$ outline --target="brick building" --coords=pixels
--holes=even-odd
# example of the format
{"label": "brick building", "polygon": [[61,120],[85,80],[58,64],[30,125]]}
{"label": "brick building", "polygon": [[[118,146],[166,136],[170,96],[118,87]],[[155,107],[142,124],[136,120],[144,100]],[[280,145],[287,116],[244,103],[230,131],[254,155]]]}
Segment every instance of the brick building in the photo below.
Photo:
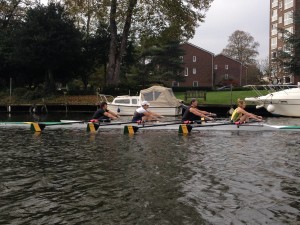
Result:
{"label": "brick building", "polygon": [[183,76],[185,76],[185,81],[181,82],[173,81],[172,86],[191,87],[213,87],[213,62],[214,54],[195,45],[189,43],[185,43],[181,46],[185,53],[182,57],[184,64],[184,71]]}
{"label": "brick building", "polygon": [[214,56],[214,84],[220,86],[233,84],[231,85],[235,86],[240,86],[247,85],[247,67],[245,66],[240,62],[222,54],[221,54]]}
{"label": "brick building", "polygon": [[273,81],[279,82],[282,84],[296,84],[299,80],[299,76],[295,76],[289,73],[287,68],[285,68],[281,65],[275,60],[278,55],[278,51],[282,51],[290,53],[291,49],[287,48],[285,45],[283,37],[284,34],[279,30],[282,29],[290,33],[295,34],[296,30],[300,29],[300,28],[296,26],[294,19],[294,12],[299,12],[300,0],[270,0],[270,29],[269,34],[270,38],[269,45],[269,53],[270,63],[272,70],[272,75]]}
{"label": "brick building", "polygon": [[208,51],[190,43],[187,42],[181,45],[181,46],[185,53],[186,54],[182,56],[182,60],[184,64],[184,69],[183,76],[185,76],[185,82],[172,81],[172,87],[191,87],[210,88],[214,88],[218,85],[232,84],[236,86],[241,86],[247,84],[247,68],[237,61],[231,58],[225,56],[221,54],[216,56],[212,53]]}

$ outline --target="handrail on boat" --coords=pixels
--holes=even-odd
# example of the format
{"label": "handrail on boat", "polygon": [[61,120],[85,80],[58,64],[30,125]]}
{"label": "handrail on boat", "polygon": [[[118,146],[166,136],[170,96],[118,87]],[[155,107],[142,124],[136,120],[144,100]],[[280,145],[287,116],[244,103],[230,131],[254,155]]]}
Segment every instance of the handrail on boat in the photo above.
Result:
{"label": "handrail on boat", "polygon": [[281,84],[283,85],[277,84],[270,84],[266,85],[246,85],[242,87],[251,87],[255,92],[258,96],[262,96],[263,95],[259,90],[259,88],[262,88],[268,92],[269,94],[272,93],[279,91],[285,91],[287,89],[298,87],[298,85],[291,85]]}
{"label": "handrail on boat", "polygon": [[111,103],[113,101],[114,97],[115,96],[102,94],[97,93],[97,101],[100,102],[104,102]]}

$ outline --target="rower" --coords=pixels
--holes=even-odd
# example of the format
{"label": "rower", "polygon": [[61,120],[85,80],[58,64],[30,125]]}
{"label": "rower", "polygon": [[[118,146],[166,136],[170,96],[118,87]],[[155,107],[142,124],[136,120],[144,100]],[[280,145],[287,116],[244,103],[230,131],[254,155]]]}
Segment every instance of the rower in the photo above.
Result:
{"label": "rower", "polygon": [[192,99],[190,103],[190,106],[188,106],[183,115],[182,120],[183,122],[187,122],[187,121],[191,122],[192,121],[198,121],[202,118],[209,120],[215,120],[211,117],[216,116],[216,114],[209,112],[201,110],[198,109],[198,103],[197,99]]}
{"label": "rower", "polygon": [[233,112],[231,117],[231,121],[236,123],[241,123],[248,122],[250,118],[251,118],[257,121],[262,121],[262,117],[248,112],[245,110],[246,104],[244,100],[238,99],[237,102],[237,106],[238,106]]}
{"label": "rower", "polygon": [[156,113],[150,111],[149,109],[150,103],[146,101],[144,101],[141,103],[141,107],[137,108],[134,113],[132,120],[132,122],[139,122],[139,121],[143,122],[150,121],[154,121],[159,120],[156,118],[160,118],[164,117]]}
{"label": "rower", "polygon": [[106,122],[110,122],[111,119],[116,119],[120,117],[119,115],[113,112],[108,110],[107,107],[108,107],[106,102],[101,102],[100,107],[94,114],[91,121],[94,122],[99,122],[97,121]]}

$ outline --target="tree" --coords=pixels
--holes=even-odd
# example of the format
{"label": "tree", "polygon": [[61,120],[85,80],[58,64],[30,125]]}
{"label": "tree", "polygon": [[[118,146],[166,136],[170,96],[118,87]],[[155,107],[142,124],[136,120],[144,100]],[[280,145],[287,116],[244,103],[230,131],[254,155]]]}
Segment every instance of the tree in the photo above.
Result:
{"label": "tree", "polygon": [[262,73],[259,68],[259,65],[255,64],[254,64],[247,66],[247,84],[259,84],[261,80],[262,74]]}
{"label": "tree", "polygon": [[250,34],[243,31],[237,30],[228,38],[228,43],[225,49],[222,50],[222,54],[223,54],[239,61],[246,65],[251,65],[255,64],[256,60],[255,59],[258,55],[259,54],[257,50],[258,46],[259,48],[259,43],[254,41],[254,39]]}
{"label": "tree", "polygon": [[11,59],[12,57],[12,53],[14,48],[13,41],[12,41],[15,31],[19,29],[21,23],[26,14],[28,8],[36,6],[37,1],[29,0],[0,0],[0,75],[1,83],[5,85],[5,82],[8,82],[9,77],[14,77],[15,71],[19,69],[13,63]]}
{"label": "tree", "polygon": [[7,28],[15,21],[20,21],[25,15],[28,8],[36,6],[39,2],[37,0],[33,1],[34,0],[0,0],[0,30]]}
{"label": "tree", "polygon": [[266,59],[261,59],[258,63],[258,67],[261,73],[262,77],[260,77],[260,80],[267,83],[270,82],[272,73],[272,68],[270,62],[269,57],[264,58]]}
{"label": "tree", "polygon": [[[154,37],[159,36],[164,32],[167,37],[176,40],[186,40],[192,37],[199,22],[202,22],[206,11],[213,0],[196,0],[190,1],[180,0],[176,1],[172,0],[139,0],[141,1],[133,0],[123,1],[111,0],[103,1],[81,0],[64,0],[67,10],[77,15],[78,26],[82,28],[92,28],[87,30],[93,30],[96,16],[99,23],[110,24],[110,33],[109,62],[107,68],[107,83],[113,85],[117,85],[120,81],[121,66],[123,63],[123,59],[126,55],[127,43],[129,41],[138,43],[144,37]],[[92,21],[89,25],[88,21]]]}
{"label": "tree", "polygon": [[295,24],[296,30],[295,28],[295,33],[293,33],[285,29],[279,29],[279,31],[282,35],[282,39],[284,44],[284,48],[281,50],[279,50],[277,56],[272,60],[275,62],[284,70],[280,71],[284,74],[289,73],[291,73],[297,76],[300,76],[300,29],[299,31],[300,25],[300,9],[299,11],[295,13],[294,18]]}
{"label": "tree", "polygon": [[183,63],[180,56],[185,55],[183,51],[180,47],[180,41],[170,41],[168,40],[163,42],[159,42],[141,50],[139,57],[139,67],[140,71],[139,73],[142,86],[144,87],[149,84],[154,83],[159,83],[163,84],[168,82],[171,80],[181,81],[185,78],[182,75],[183,67]]}
{"label": "tree", "polygon": [[80,64],[82,45],[82,39],[81,34],[78,29],[75,28],[73,20],[68,15],[60,4],[51,3],[47,7],[39,5],[35,8],[28,10],[24,23],[22,23],[21,28],[16,32],[14,45],[15,49],[15,61],[24,71],[28,71],[27,75],[30,74],[35,76],[26,80],[33,81],[36,83],[45,82],[45,89],[47,92],[55,90],[55,82],[59,82],[66,83],[69,78],[74,76]]}
{"label": "tree", "polygon": [[[122,57],[126,54],[125,49],[130,32],[131,24],[133,28],[132,32],[136,32],[138,38],[145,34],[148,35],[154,36],[171,27],[173,32],[178,37],[175,39],[187,39],[193,36],[197,25],[199,21],[203,21],[204,16],[203,11],[208,9],[212,0],[204,0],[190,1],[189,4],[184,4],[183,1],[163,0],[165,1],[157,0],[151,1],[143,0],[138,3],[137,0],[129,0],[127,5],[120,3],[115,0],[110,0],[110,25],[111,37],[108,70],[108,82],[112,84],[118,84],[120,80],[119,76]],[[124,25],[121,28],[122,37],[120,43],[117,42],[118,24],[120,23]],[[132,23],[132,18],[134,22]]]}

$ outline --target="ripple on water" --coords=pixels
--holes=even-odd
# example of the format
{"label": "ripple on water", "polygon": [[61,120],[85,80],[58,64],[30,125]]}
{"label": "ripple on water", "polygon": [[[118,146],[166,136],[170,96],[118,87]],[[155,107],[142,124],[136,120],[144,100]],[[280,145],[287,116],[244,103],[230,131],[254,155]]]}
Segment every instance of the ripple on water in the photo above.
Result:
{"label": "ripple on water", "polygon": [[0,224],[151,224],[292,224],[299,219],[299,146],[297,142],[299,138],[297,133],[263,132],[194,132],[188,136],[179,135],[173,131],[142,131],[134,136],[123,135],[120,130],[102,131],[96,134],[89,134],[79,129],[70,130],[64,129],[46,130],[40,135],[35,135],[26,130],[0,129],[1,150],[0,155],[0,175],[1,179],[0,196]]}
{"label": "ripple on water", "polygon": [[[239,132],[238,134],[234,132],[230,133],[211,132],[204,139],[196,141],[194,137],[191,137],[191,141],[196,145],[189,148],[189,159],[186,165],[193,173],[191,179],[185,182],[184,191],[186,196],[182,200],[186,203],[198,208],[199,212],[206,220],[214,224],[246,223],[247,224],[265,224],[284,223],[293,224],[298,218],[299,212],[299,208],[292,199],[299,197],[299,165],[298,163],[299,157],[298,147],[286,142],[287,138],[291,140],[298,138],[298,134],[294,133],[290,134],[276,132],[268,133]],[[291,188],[289,193],[283,186],[295,187],[298,184],[298,188]],[[282,185],[288,181],[290,185]]]}

